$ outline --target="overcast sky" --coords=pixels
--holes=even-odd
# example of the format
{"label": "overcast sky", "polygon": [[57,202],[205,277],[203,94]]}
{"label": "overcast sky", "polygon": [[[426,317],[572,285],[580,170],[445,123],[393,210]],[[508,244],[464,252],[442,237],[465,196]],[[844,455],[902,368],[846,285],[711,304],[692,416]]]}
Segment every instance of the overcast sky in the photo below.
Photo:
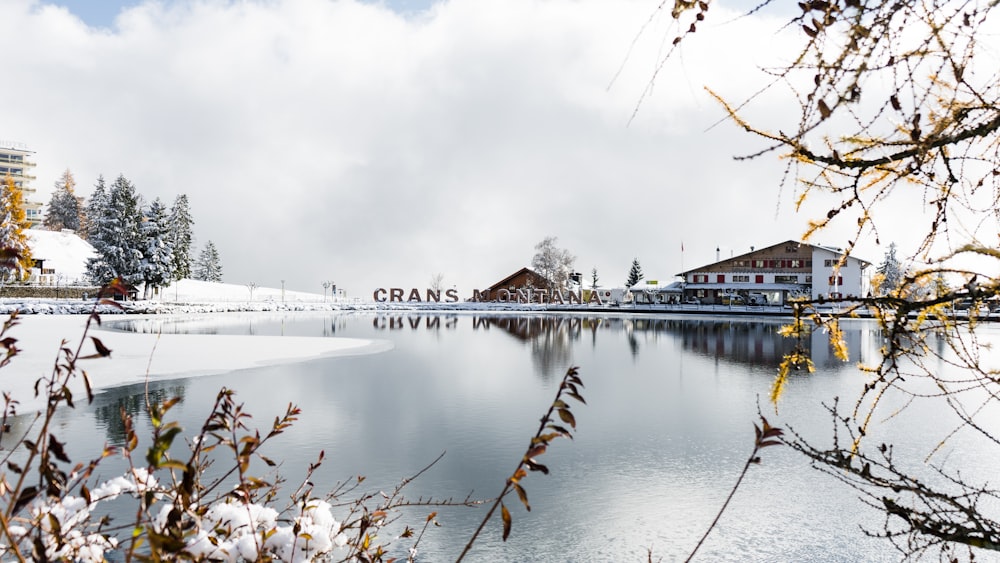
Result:
{"label": "overcast sky", "polygon": [[[5,53],[0,139],[24,142],[34,152],[37,200],[47,204],[54,183],[67,167],[76,176],[78,194],[88,196],[99,174],[109,183],[123,173],[147,200],[187,193],[193,210],[197,248],[211,239],[222,257],[225,282],[322,292],[323,281],[333,281],[350,295],[368,297],[378,287],[425,288],[437,272],[464,297],[529,264],[537,242],[550,235],[577,256],[576,267],[588,281],[595,267],[602,285],[623,285],[633,258],[638,257],[647,278],[669,283],[675,273],[725,257],[802,236],[809,214],[793,213],[790,186],[779,192],[783,164],[773,157],[747,163],[732,159],[762,146],[728,122],[714,126],[724,115],[702,88],[706,85],[732,99],[745,97],[765,82],[757,67],[774,64],[792,37],[778,31],[785,20],[773,12],[732,21],[723,2],[712,3],[715,20],[685,42],[684,55],[666,67],[630,122],[657,60],[676,33],[668,14],[656,14],[657,0],[477,0],[369,2],[350,0],[289,0],[117,2],[6,0],[0,25],[0,45]],[[796,116],[789,99],[764,96],[749,111],[777,125]],[[858,256],[878,263],[886,248],[867,244]],[[813,242],[842,246],[848,235],[831,231]]]}

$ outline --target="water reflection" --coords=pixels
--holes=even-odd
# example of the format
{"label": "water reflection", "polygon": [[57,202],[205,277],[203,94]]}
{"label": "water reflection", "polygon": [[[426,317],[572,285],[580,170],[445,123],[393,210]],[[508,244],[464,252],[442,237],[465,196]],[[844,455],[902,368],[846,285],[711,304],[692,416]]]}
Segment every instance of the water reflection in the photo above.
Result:
{"label": "water reflection", "polygon": [[[404,315],[381,315],[373,318],[372,324],[374,329],[379,330],[401,330],[407,328],[411,330],[425,329],[426,330],[438,330],[442,328],[442,316]],[[444,317],[443,325],[445,329],[454,329],[458,322],[458,317],[454,315]]]}
{"label": "water reflection", "polygon": [[[220,386],[232,387],[261,426],[291,401],[302,408],[302,416],[267,455],[284,461],[283,473],[293,484],[321,449],[331,454],[316,478],[316,490],[329,490],[337,480],[364,473],[373,491],[390,488],[445,450],[443,462],[413,483],[408,496],[490,496],[500,488],[553,395],[558,379],[569,365],[581,365],[588,404],[575,410],[580,428],[574,440],[559,444],[544,455],[553,475],[530,477],[531,514],[515,508],[514,535],[504,544],[496,532],[482,539],[470,561],[646,561],[648,545],[663,561],[682,560],[713,517],[746,459],[761,395],[768,393],[774,369],[793,344],[778,336],[781,320],[665,316],[511,314],[300,314],[281,316],[267,314],[188,319],[150,318],[117,322],[145,332],[242,334],[385,339],[393,342],[392,352],[269,366],[210,377],[157,382],[150,387],[162,397],[184,397],[170,412],[186,430],[201,426]],[[854,497],[809,470],[804,461],[786,449],[773,448],[745,483],[722,525],[703,548],[705,561],[880,561],[883,545],[860,536],[863,513]],[[847,363],[833,360],[824,334],[816,332],[808,341],[817,365],[817,374],[790,382],[779,422],[815,436],[827,436],[829,422],[818,404],[860,385]],[[99,394],[95,407],[66,414],[66,442],[81,446],[71,456],[84,459],[93,454],[94,424],[107,429],[108,441],[121,443],[120,409],[142,413],[144,386],[138,385]],[[441,511],[442,529],[422,540],[423,561],[453,560],[482,517],[482,511]],[[879,343],[874,322],[844,325],[854,360],[861,359]],[[149,435],[149,421],[140,414],[136,427],[141,438]],[[938,423],[930,416],[905,431],[924,432],[921,422]],[[111,459],[105,473],[116,475]]]}
{"label": "water reflection", "polygon": [[[530,347],[532,359],[538,374],[546,379],[560,374],[572,360],[574,347],[587,342],[594,349],[598,344],[598,335],[604,333],[610,338],[625,337],[631,355],[635,360],[647,349],[657,349],[665,338],[677,343],[681,349],[692,354],[735,365],[775,368],[796,343],[780,335],[779,330],[788,320],[765,318],[758,319],[679,316],[513,314],[497,313],[484,314],[470,313],[430,314],[399,312],[361,315],[371,330],[365,330],[362,323],[351,322],[360,316],[352,313],[288,315],[271,313],[253,314],[242,313],[209,318],[193,317],[129,319],[110,323],[113,328],[132,332],[176,334],[219,334],[380,338],[397,331],[430,332],[440,335],[455,331],[459,326],[477,331],[499,331]],[[857,364],[866,352],[874,349],[881,338],[877,327],[871,323],[844,321],[842,328],[852,357],[845,363],[835,357],[826,332],[814,331],[806,344],[816,365],[836,369]]]}
{"label": "water reflection", "polygon": [[[95,396],[93,408],[94,416],[100,426],[104,427],[108,443],[115,445],[122,445],[125,441],[125,427],[123,421],[123,416],[129,416],[136,420],[147,420],[146,397],[142,394],[136,394],[134,386],[124,386],[110,389]],[[180,381],[169,385],[152,385],[148,386],[149,403],[161,403],[169,399],[176,398],[183,402],[187,388]]]}
{"label": "water reflection", "polygon": [[[686,320],[667,320],[656,322],[651,330],[661,329],[674,335],[682,341],[683,349],[704,356],[709,356],[737,364],[760,366],[777,366],[784,355],[792,351],[797,342],[778,333],[783,323],[764,321],[706,320]],[[806,345],[815,364],[831,368],[844,365],[843,361],[835,358],[827,333],[813,330]],[[851,354],[849,366],[861,360],[863,351],[869,347],[861,345],[878,338],[878,330],[871,327],[862,331],[862,324],[844,329],[844,336]]]}
{"label": "water reflection", "polygon": [[[539,315],[490,315],[486,316],[471,316],[468,320],[473,330],[497,329],[530,346],[538,368],[550,376],[553,367],[568,365],[575,344],[588,341],[591,347],[597,347],[598,333],[624,334],[633,358],[640,356],[644,347],[656,348],[661,337],[668,337],[680,343],[682,349],[697,355],[710,357],[735,364],[776,367],[784,355],[792,351],[797,342],[781,335],[778,330],[789,321],[771,319],[751,320],[744,319],[633,317],[594,317]],[[403,330],[438,330],[443,326],[452,330],[461,321],[457,316],[443,317],[422,315],[382,315],[373,318],[373,327],[382,331]],[[844,326],[844,337],[851,354],[849,366],[861,361],[863,352],[880,339],[878,328],[869,323]],[[813,330],[806,344],[816,365],[835,368],[846,364],[834,356],[827,333]]]}

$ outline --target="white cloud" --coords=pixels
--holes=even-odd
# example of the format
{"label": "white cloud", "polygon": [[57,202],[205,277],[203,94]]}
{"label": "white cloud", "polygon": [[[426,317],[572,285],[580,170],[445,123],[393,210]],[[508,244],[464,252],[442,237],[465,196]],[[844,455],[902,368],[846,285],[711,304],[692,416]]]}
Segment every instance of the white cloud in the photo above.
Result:
{"label": "white cloud", "polygon": [[[738,99],[763,82],[755,70],[783,40],[778,22],[752,18],[705,27],[688,41],[681,57],[663,70],[632,123],[630,116],[672,34],[669,17],[658,15],[629,53],[630,44],[653,13],[657,2],[585,0],[448,1],[406,18],[382,6],[348,0],[147,2],[124,11],[111,31],[89,28],[68,13],[30,0],[15,0],[0,23],[0,46],[19,55],[7,64],[3,137],[26,142],[36,153],[39,200],[46,202],[53,183],[68,166],[85,195],[100,173],[110,182],[121,172],[149,199],[189,194],[199,244],[211,239],[220,250],[226,282],[277,286],[285,278],[289,288],[319,292],[323,280],[333,280],[352,295],[367,296],[378,286],[424,287],[439,272],[464,295],[530,263],[535,243],[551,234],[578,256],[577,268],[588,275],[595,266],[605,284],[623,283],[633,257],[639,257],[648,278],[666,280],[681,270],[714,260],[715,247],[762,246],[802,234],[806,217],[792,217],[788,192],[777,202],[781,162],[733,163],[731,156],[760,148],[729,123],[710,128],[723,114],[701,88],[706,84]],[[764,98],[755,111],[787,113],[779,100]]]}

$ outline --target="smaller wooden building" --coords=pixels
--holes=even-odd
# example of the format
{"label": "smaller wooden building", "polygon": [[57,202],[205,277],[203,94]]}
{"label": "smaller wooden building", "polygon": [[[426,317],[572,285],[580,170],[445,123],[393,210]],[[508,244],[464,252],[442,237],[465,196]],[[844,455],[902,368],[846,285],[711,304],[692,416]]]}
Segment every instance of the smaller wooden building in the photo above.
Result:
{"label": "smaller wooden building", "polygon": [[[548,283],[544,277],[530,269],[525,267],[504,278],[487,288],[483,300],[496,300],[498,293],[502,290],[512,293],[516,292],[517,290],[529,288],[534,289],[547,289]],[[477,292],[482,295],[482,291]]]}

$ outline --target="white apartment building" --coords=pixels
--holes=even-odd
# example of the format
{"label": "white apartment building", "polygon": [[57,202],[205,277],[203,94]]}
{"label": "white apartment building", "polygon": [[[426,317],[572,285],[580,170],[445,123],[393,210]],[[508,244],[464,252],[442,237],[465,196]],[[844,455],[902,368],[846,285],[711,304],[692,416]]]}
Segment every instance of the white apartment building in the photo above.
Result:
{"label": "white apartment building", "polygon": [[13,179],[15,184],[23,190],[26,217],[32,226],[40,224],[42,219],[41,212],[42,204],[34,201],[35,190],[30,184],[36,178],[27,172],[36,165],[28,159],[34,152],[27,149],[25,144],[13,141],[0,140],[0,181],[4,181],[9,174]]}
{"label": "white apartment building", "polygon": [[815,245],[790,240],[780,243],[744,254],[680,273],[684,280],[683,298],[709,304],[785,304],[791,297],[802,296],[814,299],[864,296],[869,292],[867,269],[871,263],[853,256],[845,257],[842,249]]}

